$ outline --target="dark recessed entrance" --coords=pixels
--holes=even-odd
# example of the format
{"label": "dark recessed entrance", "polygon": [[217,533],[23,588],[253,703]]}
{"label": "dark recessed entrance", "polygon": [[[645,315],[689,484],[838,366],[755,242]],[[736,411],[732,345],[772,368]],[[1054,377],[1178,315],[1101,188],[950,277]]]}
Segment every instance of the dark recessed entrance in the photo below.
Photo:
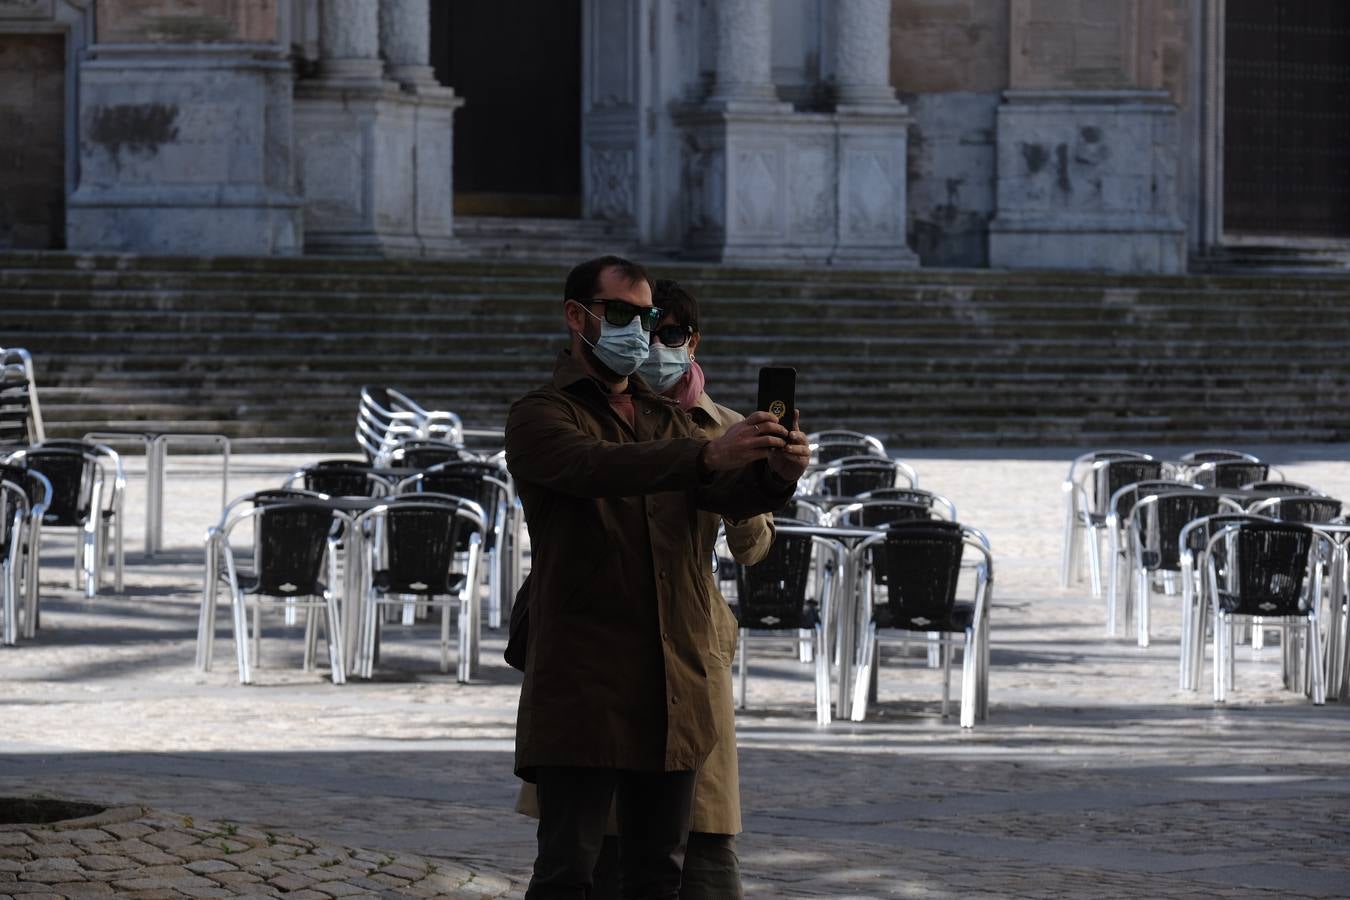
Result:
{"label": "dark recessed entrance", "polygon": [[58,249],[65,246],[65,37],[51,34],[0,34],[0,249]]}
{"label": "dark recessed entrance", "polygon": [[1341,0],[1227,0],[1225,25],[1223,222],[1225,232],[1266,236],[1350,238],[1350,4]]}
{"label": "dark recessed entrance", "polygon": [[495,0],[489,3],[432,3],[432,61],[439,79],[465,98],[465,106],[456,113],[454,137],[455,214],[548,217],[580,217],[581,0]]}

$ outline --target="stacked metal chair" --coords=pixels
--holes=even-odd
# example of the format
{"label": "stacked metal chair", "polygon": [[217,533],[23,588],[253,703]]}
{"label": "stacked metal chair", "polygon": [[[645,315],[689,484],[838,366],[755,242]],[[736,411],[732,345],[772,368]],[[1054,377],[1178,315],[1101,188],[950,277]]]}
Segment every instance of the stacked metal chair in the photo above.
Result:
{"label": "stacked metal chair", "polygon": [[390,454],[404,442],[416,440],[440,440],[463,445],[464,430],[459,416],[452,412],[424,409],[405,394],[393,388],[367,385],[362,387],[358,407],[355,435],[358,444],[374,464],[388,464]]}

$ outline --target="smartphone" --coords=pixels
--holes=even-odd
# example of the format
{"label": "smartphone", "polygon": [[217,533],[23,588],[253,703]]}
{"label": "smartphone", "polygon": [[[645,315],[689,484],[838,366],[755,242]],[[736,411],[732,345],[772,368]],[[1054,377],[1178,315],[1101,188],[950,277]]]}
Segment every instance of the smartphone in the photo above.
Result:
{"label": "smartphone", "polygon": [[757,410],[769,412],[777,417],[781,425],[791,431],[795,400],[796,368],[785,366],[767,366],[761,368],[759,374],[759,388]]}

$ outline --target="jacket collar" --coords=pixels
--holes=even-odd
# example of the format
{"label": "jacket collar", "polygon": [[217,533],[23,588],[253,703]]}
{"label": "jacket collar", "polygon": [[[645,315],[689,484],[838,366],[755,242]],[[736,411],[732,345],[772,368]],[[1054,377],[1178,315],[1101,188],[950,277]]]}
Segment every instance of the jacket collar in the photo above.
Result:
{"label": "jacket collar", "polygon": [[707,424],[720,424],[722,417],[718,407],[705,392],[701,392],[695,404],[689,409],[689,413],[700,425]]}
{"label": "jacket collar", "polygon": [[[593,392],[603,399],[610,393],[607,385],[588,373],[568,349],[564,349],[559,354],[555,363],[552,385],[559,390],[575,393]],[[661,399],[638,374],[634,373],[628,380],[629,385],[628,392],[638,398],[653,400]]]}

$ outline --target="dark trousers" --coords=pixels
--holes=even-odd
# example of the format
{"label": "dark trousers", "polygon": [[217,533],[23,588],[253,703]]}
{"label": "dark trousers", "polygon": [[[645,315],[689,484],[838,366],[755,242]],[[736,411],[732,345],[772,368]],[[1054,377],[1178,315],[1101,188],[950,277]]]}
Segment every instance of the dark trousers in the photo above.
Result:
{"label": "dark trousers", "polygon": [[[734,835],[698,832],[691,832],[687,839],[679,896],[680,900],[744,900]],[[620,884],[618,838],[607,835],[595,870],[592,890],[588,900],[620,900]]]}
{"label": "dark trousers", "polygon": [[572,767],[539,767],[536,771],[539,811],[538,854],[525,900],[589,900],[593,895],[594,871],[602,851],[611,802],[616,806],[620,828],[619,861],[622,899],[627,900],[679,900],[683,844],[686,838],[695,781],[694,772],[659,773]]}

